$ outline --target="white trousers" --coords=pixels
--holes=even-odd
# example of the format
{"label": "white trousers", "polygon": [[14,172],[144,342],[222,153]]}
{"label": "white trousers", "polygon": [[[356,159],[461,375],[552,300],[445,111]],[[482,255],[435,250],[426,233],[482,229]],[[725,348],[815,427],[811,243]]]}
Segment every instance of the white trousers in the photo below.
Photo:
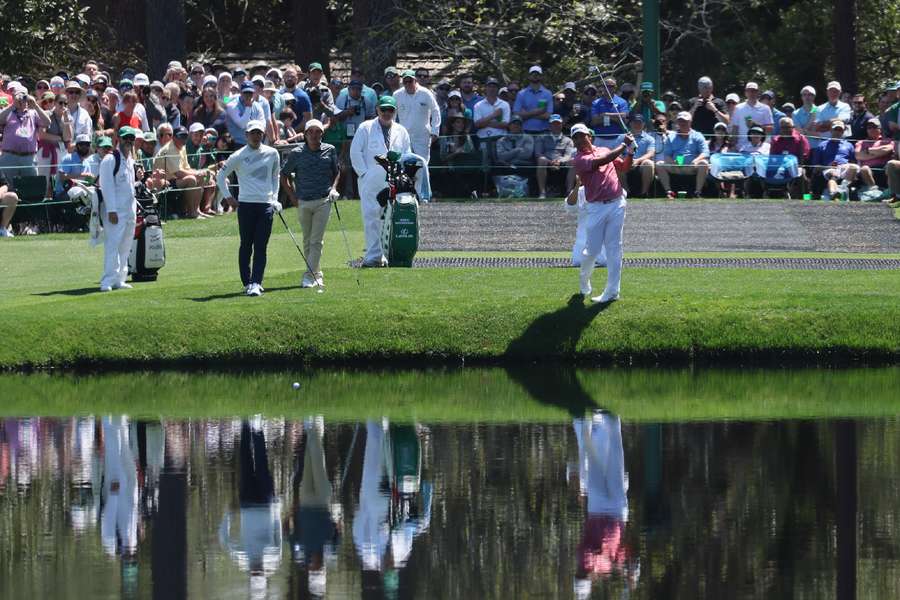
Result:
{"label": "white trousers", "polygon": [[[576,267],[581,266],[585,251],[587,236],[585,217],[580,213],[576,230],[576,235],[572,253],[572,265]],[[594,264],[599,267],[605,267],[607,262],[605,249],[601,248],[601,251]]]}
{"label": "white trousers", "polygon": [[382,210],[376,199],[379,191],[387,187],[383,170],[377,169],[378,173],[367,172],[359,183],[361,211],[364,229],[365,245],[365,251],[364,262],[368,263],[381,261],[383,257],[381,244],[382,224],[381,216]]}
{"label": "white trousers", "polygon": [[622,241],[627,202],[624,196],[609,203],[587,203],[583,213],[586,236],[586,243],[581,265],[581,277],[583,281],[588,281],[595,267],[595,262],[605,249],[607,263],[607,282],[602,296],[609,297],[618,296],[620,289],[622,261],[623,256]]}
{"label": "white trousers", "polygon": [[109,222],[108,217],[104,218],[104,230],[105,234],[104,249],[104,272],[100,284],[102,288],[106,286],[113,287],[125,283],[128,273],[128,259],[134,235],[135,223],[135,216],[118,214],[118,223],[114,225]]}
{"label": "white trousers", "polygon": [[411,152],[422,158],[426,164],[430,162],[431,138],[430,134],[425,137],[411,137],[410,142]]}

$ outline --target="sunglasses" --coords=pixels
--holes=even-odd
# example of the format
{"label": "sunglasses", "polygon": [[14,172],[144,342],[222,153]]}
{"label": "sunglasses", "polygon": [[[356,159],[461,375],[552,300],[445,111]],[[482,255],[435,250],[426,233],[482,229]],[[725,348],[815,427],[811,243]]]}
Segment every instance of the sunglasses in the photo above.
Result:
{"label": "sunglasses", "polygon": [[37,85],[36,88],[38,90],[48,90],[49,88],[50,87],[42,84],[41,85]]}
{"label": "sunglasses", "polygon": [[386,77],[384,78],[389,79],[393,79],[397,77],[397,75],[393,74],[388,74],[384,76]]}
{"label": "sunglasses", "polygon": [[395,109],[387,107],[383,107],[379,109],[382,112],[386,112],[393,113]]}
{"label": "sunglasses", "polygon": [[72,95],[79,96],[83,93],[81,91],[69,90],[66,91],[67,95]]}
{"label": "sunglasses", "polygon": [[121,136],[120,140],[121,139],[123,141],[129,141],[133,142],[136,139],[135,136],[131,135],[127,135],[125,136]]}
{"label": "sunglasses", "polygon": [[59,106],[64,106],[64,107],[68,106],[68,102],[62,101],[61,101],[57,103]]}

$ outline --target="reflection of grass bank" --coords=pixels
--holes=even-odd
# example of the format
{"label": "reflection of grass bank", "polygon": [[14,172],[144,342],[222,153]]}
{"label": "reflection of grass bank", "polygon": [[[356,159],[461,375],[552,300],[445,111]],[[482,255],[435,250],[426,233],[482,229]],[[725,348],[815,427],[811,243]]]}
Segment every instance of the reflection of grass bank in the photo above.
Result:
{"label": "reflection of grass bank", "polygon": [[[577,285],[577,272],[565,269],[372,270],[359,272],[362,288],[355,286],[354,273],[344,267],[347,255],[333,218],[327,243],[325,267],[328,290],[324,295],[298,289],[301,261],[277,222],[270,249],[266,296],[257,300],[242,297],[236,275],[236,222],[229,216],[202,223],[174,221],[169,228],[169,262],[158,282],[104,295],[95,292],[102,252],[89,250],[82,235],[5,240],[0,257],[0,321],[3,333],[0,349],[1,367],[84,365],[199,365],[279,361],[343,362],[407,359],[415,364],[442,361],[501,359],[514,339],[517,361],[578,358],[598,362],[766,361],[843,362],[855,358],[896,361],[900,352],[900,272],[770,271],[715,269],[635,269],[624,272],[623,299],[589,322],[577,342],[520,337],[536,321],[563,308]],[[357,206],[349,203],[344,210],[353,249],[363,246]],[[599,287],[605,274],[599,270],[595,279]]]}
{"label": "reflection of grass bank", "polygon": [[[2,416],[95,414],[124,413],[140,417],[193,418],[232,417],[258,413],[296,418],[322,413],[328,421],[355,421],[386,416],[393,421],[450,422],[556,422],[568,420],[567,399],[522,385],[520,374],[499,369],[475,369],[381,372],[335,370],[311,372],[258,372],[235,375],[174,372],[82,376],[70,374],[1,375],[0,380],[4,395],[0,410]],[[630,421],[663,421],[859,417],[879,417],[900,415],[900,368],[873,369],[727,370],[564,370],[545,373],[547,380],[571,380],[578,393]],[[299,393],[290,389],[293,380],[302,383]]]}

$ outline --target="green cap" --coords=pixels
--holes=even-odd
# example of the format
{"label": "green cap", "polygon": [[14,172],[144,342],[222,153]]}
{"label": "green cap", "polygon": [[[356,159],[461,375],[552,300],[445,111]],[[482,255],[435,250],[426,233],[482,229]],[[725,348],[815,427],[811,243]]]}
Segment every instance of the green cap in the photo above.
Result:
{"label": "green cap", "polygon": [[151,132],[145,132],[143,135],[143,140],[147,142],[156,142],[157,140],[155,133]]}
{"label": "green cap", "polygon": [[407,78],[407,77],[411,78],[415,78],[415,73],[412,69],[408,69],[402,72],[402,78]]}
{"label": "green cap", "polygon": [[323,71],[323,69],[321,63],[317,62],[313,62],[309,64],[308,71],[317,70]]}
{"label": "green cap", "polygon": [[113,143],[110,137],[105,136],[100,138],[97,142],[97,147],[102,148],[106,147],[109,148],[113,147]]}
{"label": "green cap", "polygon": [[7,98],[5,97],[0,97],[0,107],[4,107],[8,106],[9,103]]}
{"label": "green cap", "polygon": [[120,137],[129,136],[136,137],[136,133],[135,129],[129,126],[122,126],[118,131],[118,136]]}
{"label": "green cap", "polygon": [[384,95],[379,99],[378,108],[392,108],[396,110],[397,106],[396,100],[393,96],[389,95]]}
{"label": "green cap", "polygon": [[653,83],[649,81],[646,81],[641,83],[640,88],[641,91],[648,91],[652,92],[654,91],[654,87]]}

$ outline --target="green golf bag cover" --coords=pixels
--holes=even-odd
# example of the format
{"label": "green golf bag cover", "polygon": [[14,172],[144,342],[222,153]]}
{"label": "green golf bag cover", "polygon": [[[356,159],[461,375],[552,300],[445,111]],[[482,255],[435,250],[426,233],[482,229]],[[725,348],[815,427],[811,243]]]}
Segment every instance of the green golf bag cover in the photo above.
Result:
{"label": "green golf bag cover", "polygon": [[418,212],[418,202],[414,193],[398,193],[395,202],[389,202],[385,208],[384,218],[382,228],[382,248],[390,267],[411,267],[413,260],[418,248],[419,227]]}

